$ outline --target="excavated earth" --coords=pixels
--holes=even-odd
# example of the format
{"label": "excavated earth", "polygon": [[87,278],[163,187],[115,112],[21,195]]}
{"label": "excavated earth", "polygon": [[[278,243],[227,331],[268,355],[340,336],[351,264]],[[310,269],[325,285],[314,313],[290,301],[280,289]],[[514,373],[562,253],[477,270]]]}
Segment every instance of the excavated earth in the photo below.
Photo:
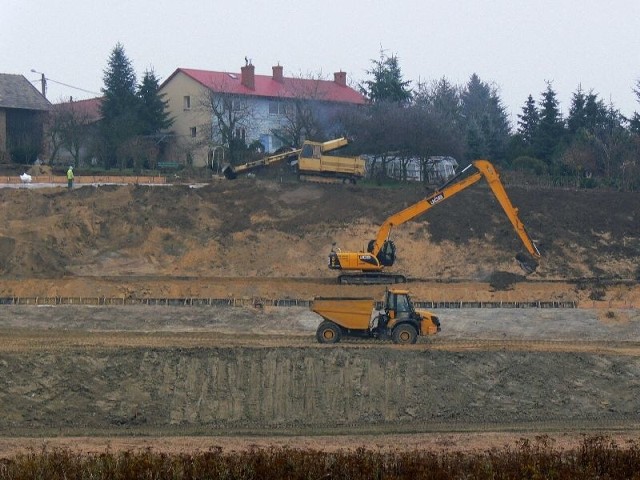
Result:
{"label": "excavated earth", "polygon": [[[606,433],[622,439],[638,437],[640,408],[640,287],[640,195],[633,193],[527,189],[507,185],[508,194],[544,255],[536,273],[525,277],[512,257],[523,248],[486,186],[475,186],[392,232],[400,254],[393,270],[407,274],[414,299],[435,302],[443,332],[405,348],[385,342],[345,341],[337,345],[317,345],[313,335],[320,318],[303,306],[271,306],[274,299],[309,300],[316,296],[380,296],[385,286],[339,286],[326,265],[332,243],[346,250],[363,248],[386,217],[423,197],[428,192],[418,185],[400,188],[305,184],[257,178],[196,185],[80,187],[68,192],[60,188],[0,189],[0,455],[47,444],[82,449],[153,447],[172,450],[190,450],[220,446],[236,449],[258,444],[318,448],[487,448],[543,433],[568,446],[587,433]],[[144,299],[195,299],[216,299],[208,306],[155,306],[141,304]],[[503,302],[511,308],[454,308],[457,302]],[[566,308],[515,308],[511,302],[554,302]],[[121,299],[124,305],[99,305],[107,299]]]}

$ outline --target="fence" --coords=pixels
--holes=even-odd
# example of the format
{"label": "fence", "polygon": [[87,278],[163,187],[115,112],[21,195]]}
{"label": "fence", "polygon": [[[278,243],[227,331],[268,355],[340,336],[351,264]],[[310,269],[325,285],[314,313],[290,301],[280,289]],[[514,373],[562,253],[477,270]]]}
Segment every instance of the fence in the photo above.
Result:
{"label": "fence", "polygon": [[[308,299],[281,299],[249,298],[245,297],[239,298],[230,297],[226,298],[143,298],[115,297],[0,297],[0,305],[22,305],[26,306],[51,305],[100,306],[179,306],[192,307],[196,306],[251,307],[261,308],[266,306],[275,307],[309,307],[313,301]],[[577,308],[577,301],[516,301],[512,302],[502,301],[475,302],[455,301],[430,301],[418,300],[413,302],[415,307],[432,309],[473,308]]]}

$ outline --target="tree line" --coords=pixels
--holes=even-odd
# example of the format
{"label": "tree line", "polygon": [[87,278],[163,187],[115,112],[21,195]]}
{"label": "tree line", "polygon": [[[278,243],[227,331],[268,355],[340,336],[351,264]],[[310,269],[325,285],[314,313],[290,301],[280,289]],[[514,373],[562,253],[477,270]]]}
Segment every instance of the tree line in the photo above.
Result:
{"label": "tree line", "polygon": [[[360,150],[374,155],[382,172],[385,161],[390,155],[399,159],[418,158],[424,166],[431,156],[452,156],[467,163],[482,157],[504,168],[562,179],[569,179],[576,185],[586,187],[603,186],[627,190],[640,189],[640,116],[637,112],[627,119],[612,103],[606,104],[594,91],[584,91],[580,85],[572,95],[568,116],[564,117],[561,112],[556,92],[549,81],[537,100],[530,94],[521,109],[516,126],[512,127],[497,88],[473,73],[465,85],[454,85],[444,77],[429,83],[418,82],[415,87],[403,77],[397,56],[381,51],[380,58],[372,61],[372,68],[367,71],[368,78],[358,86],[370,102],[367,108],[348,112],[342,119],[348,134],[354,138]],[[640,103],[640,79],[634,89]]]}
{"label": "tree line", "polygon": [[[285,110],[290,124],[272,134],[295,143],[304,139],[325,140],[334,136],[338,130],[352,139],[351,150],[374,157],[373,166],[379,176],[385,176],[387,159],[418,159],[425,169],[433,156],[452,156],[463,164],[484,157],[504,169],[547,176],[553,179],[568,179],[576,185],[585,187],[602,186],[627,190],[640,189],[640,113],[626,119],[612,103],[605,103],[594,91],[584,91],[580,85],[572,95],[568,114],[563,117],[553,85],[549,81],[537,98],[530,94],[521,108],[516,125],[512,125],[497,87],[474,73],[464,85],[455,85],[444,77],[430,82],[414,82],[404,79],[397,55],[388,55],[381,49],[379,58],[373,60],[364,80],[357,86],[369,102],[364,106],[340,109],[330,122],[326,121],[326,106],[321,98],[297,98]],[[93,156],[105,168],[153,168],[171,137],[168,132],[173,122],[167,112],[167,103],[159,93],[159,81],[152,70],[146,70],[140,83],[122,45],[118,43],[111,53],[105,71],[100,123],[91,130]],[[59,109],[51,130],[51,139],[54,149],[64,146],[79,163],[82,138],[86,139],[88,123],[67,108]],[[220,99],[210,98],[207,102],[212,122],[235,127],[235,123],[226,121],[219,112],[238,114],[237,108],[215,108]],[[238,129],[229,127],[229,133],[220,136],[229,152],[252,150],[233,132]],[[634,89],[640,103],[640,79]],[[248,117],[239,119],[244,123],[252,121]]]}

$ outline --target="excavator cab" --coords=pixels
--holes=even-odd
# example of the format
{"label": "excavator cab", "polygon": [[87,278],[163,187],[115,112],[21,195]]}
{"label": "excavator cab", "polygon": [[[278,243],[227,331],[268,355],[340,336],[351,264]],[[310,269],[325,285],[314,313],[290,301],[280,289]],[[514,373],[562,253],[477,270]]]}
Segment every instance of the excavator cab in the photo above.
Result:
{"label": "excavator cab", "polygon": [[[381,265],[386,267],[391,266],[394,264],[396,256],[396,247],[393,241],[387,239],[383,244],[376,257]],[[367,252],[372,253],[375,247],[375,240],[371,240],[368,244]]]}

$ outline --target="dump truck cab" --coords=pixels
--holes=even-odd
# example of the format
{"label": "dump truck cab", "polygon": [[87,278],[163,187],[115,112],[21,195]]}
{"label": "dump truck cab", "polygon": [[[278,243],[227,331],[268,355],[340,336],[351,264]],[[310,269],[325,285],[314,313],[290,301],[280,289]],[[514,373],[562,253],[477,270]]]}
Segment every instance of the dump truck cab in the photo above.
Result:
{"label": "dump truck cab", "polygon": [[[413,334],[411,329],[415,330],[415,336],[420,335],[428,335],[437,333],[440,329],[440,324],[438,318],[430,312],[423,310],[416,310],[411,299],[408,291],[401,289],[389,289],[385,291],[382,310],[380,311],[378,319],[374,318],[371,326],[372,330],[376,330],[379,335],[390,335],[396,343],[412,343],[415,341],[408,341]],[[396,339],[397,334],[402,338]],[[402,340],[398,342],[395,340]]]}
{"label": "dump truck cab", "polygon": [[410,298],[408,291],[397,289],[390,289],[385,292],[381,301],[377,303],[374,299],[360,298],[315,298],[310,309],[321,316],[324,320],[319,326],[316,333],[317,340],[321,343],[337,343],[342,336],[354,336],[390,339],[395,343],[404,344],[415,343],[418,335],[424,336],[436,334],[440,329],[440,324],[438,318],[428,311],[416,310]]}

